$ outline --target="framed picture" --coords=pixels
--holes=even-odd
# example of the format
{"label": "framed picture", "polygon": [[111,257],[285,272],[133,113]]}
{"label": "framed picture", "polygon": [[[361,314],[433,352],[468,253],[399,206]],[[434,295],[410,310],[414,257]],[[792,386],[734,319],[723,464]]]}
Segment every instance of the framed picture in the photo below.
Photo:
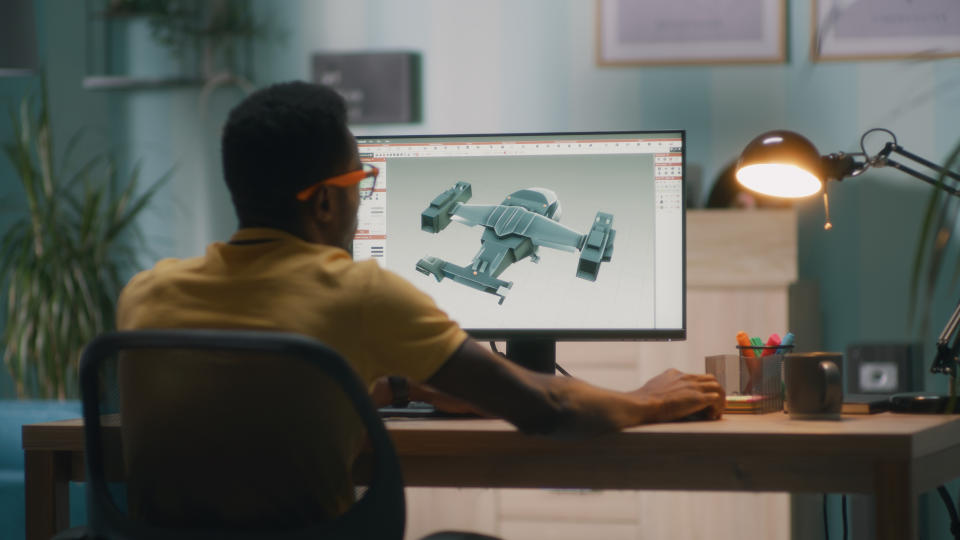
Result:
{"label": "framed picture", "polygon": [[913,58],[921,59],[960,56],[960,0],[813,0],[813,19],[811,41],[811,57],[814,61]]}
{"label": "framed picture", "polygon": [[602,65],[648,65],[738,63],[778,63],[786,60],[786,0],[597,0],[597,64]]}

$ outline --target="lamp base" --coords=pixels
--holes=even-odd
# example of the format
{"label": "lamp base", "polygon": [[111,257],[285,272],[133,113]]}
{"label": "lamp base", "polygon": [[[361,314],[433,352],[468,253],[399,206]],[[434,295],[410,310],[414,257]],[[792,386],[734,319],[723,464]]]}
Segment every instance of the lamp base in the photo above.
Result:
{"label": "lamp base", "polygon": [[[949,396],[923,392],[915,392],[911,393],[901,393],[892,395],[890,399],[890,405],[889,409],[891,412],[921,414],[944,414],[949,402]],[[960,414],[960,406],[955,406],[951,414]],[[960,399],[958,399],[958,405],[960,405]]]}

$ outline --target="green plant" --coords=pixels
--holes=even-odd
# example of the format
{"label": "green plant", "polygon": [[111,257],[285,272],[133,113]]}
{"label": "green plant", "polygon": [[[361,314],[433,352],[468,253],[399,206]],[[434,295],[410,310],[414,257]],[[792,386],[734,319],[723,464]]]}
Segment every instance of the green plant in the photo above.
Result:
{"label": "green plant", "polygon": [[14,167],[23,188],[25,204],[19,205],[24,215],[9,228],[0,241],[0,285],[6,294],[3,360],[16,385],[18,396],[62,399],[78,395],[76,380],[79,355],[84,345],[96,335],[114,327],[114,311],[124,272],[136,267],[137,245],[141,238],[134,220],[172,173],[168,173],[138,194],[139,165],[126,178],[121,176],[115,159],[107,153],[97,153],[75,168],[69,164],[83,133],[73,136],[57,168],[56,164],[45,87],[39,105],[26,97],[10,115],[15,135],[14,140],[4,144],[4,152]]}

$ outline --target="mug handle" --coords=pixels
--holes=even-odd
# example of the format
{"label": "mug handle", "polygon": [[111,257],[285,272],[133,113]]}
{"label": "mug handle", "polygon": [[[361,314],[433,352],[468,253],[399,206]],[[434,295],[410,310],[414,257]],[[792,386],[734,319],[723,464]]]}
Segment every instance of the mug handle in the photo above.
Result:
{"label": "mug handle", "polygon": [[836,404],[842,404],[842,384],[839,369],[835,363],[831,361],[824,360],[819,363],[819,368],[823,376],[823,392],[821,396],[821,410],[825,411],[829,411],[836,408]]}

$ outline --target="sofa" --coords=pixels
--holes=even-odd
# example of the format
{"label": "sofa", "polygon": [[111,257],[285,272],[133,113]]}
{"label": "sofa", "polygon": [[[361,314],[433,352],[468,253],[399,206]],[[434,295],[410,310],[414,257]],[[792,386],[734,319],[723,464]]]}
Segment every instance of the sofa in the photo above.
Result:
{"label": "sofa", "polygon": [[[0,537],[4,540],[23,540],[25,536],[24,458],[21,437],[22,425],[26,424],[81,417],[81,406],[79,401],[13,400],[0,400]],[[85,494],[82,484],[70,483],[70,516],[71,526],[80,525],[86,522]]]}

